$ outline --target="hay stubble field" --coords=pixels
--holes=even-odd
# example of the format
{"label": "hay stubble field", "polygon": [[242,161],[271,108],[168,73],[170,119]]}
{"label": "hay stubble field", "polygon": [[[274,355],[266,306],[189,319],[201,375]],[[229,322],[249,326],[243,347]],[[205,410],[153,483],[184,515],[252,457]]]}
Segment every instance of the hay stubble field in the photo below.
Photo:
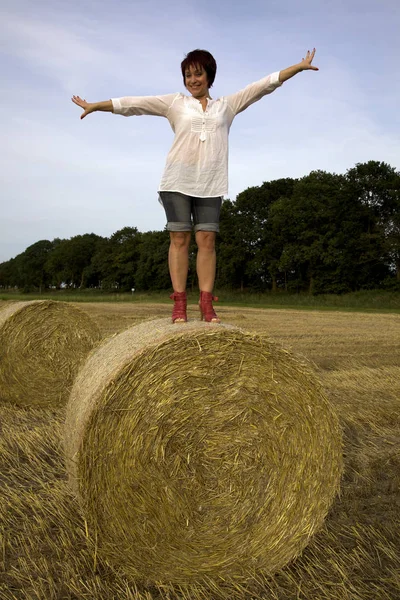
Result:
{"label": "hay stubble field", "polygon": [[[398,600],[400,594],[400,314],[257,309],[221,307],[218,312],[223,320],[253,332],[261,333],[312,362],[315,370],[338,413],[344,434],[344,454],[345,470],[340,497],[336,500],[322,530],[313,539],[300,558],[270,579],[257,581],[247,590],[197,590],[142,589],[108,567],[97,555],[94,543],[87,535],[85,523],[67,487],[61,440],[65,409],[18,408],[0,404],[0,600],[148,600],[180,598],[212,600],[219,598],[260,598],[282,600]],[[170,315],[170,305],[85,303],[78,306],[95,320],[105,337],[142,321]],[[189,319],[198,319],[197,308],[193,304],[189,309]]]}

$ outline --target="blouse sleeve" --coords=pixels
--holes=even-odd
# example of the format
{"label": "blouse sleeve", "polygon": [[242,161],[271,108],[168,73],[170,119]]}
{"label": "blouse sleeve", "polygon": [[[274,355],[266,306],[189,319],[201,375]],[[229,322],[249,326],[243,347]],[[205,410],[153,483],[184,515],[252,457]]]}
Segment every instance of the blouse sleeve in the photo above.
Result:
{"label": "blouse sleeve", "polygon": [[279,71],[271,74],[256,82],[250,84],[243,89],[231,95],[225,97],[227,104],[231,109],[234,116],[243,111],[252,104],[260,99],[264,96],[273,92],[276,88],[281,86],[282,84],[279,80]]}
{"label": "blouse sleeve", "polygon": [[152,96],[130,96],[111,99],[113,106],[113,113],[125,116],[134,116],[149,115],[166,117],[171,106],[176,98],[177,94],[168,94],[170,95]]}

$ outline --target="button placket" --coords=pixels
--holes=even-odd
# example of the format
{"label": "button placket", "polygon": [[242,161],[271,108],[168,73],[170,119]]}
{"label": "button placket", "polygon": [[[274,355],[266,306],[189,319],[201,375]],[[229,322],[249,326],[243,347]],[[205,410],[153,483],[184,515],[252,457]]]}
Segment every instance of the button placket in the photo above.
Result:
{"label": "button placket", "polygon": [[200,137],[200,141],[205,141],[206,139],[206,133],[205,122],[205,118],[203,114],[202,123],[202,129]]}
{"label": "button placket", "polygon": [[199,141],[203,142],[207,140],[209,132],[215,131],[215,120],[210,116],[210,112],[208,108],[205,110],[201,107],[201,103],[198,100],[196,103],[196,109],[192,103],[193,108],[192,113],[192,126],[191,128],[192,132],[198,133]]}

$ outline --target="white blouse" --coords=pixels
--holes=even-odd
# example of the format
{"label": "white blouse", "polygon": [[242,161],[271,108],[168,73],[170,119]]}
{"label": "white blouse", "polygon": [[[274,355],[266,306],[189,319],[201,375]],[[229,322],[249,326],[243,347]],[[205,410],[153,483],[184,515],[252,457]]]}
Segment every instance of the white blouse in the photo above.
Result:
{"label": "white blouse", "polygon": [[153,115],[167,118],[175,135],[173,143],[167,157],[164,171],[158,191],[174,191],[197,197],[214,197],[223,196],[228,193],[228,138],[230,127],[235,116],[252,104],[282,85],[279,81],[279,72],[275,72],[235,93],[215,100],[209,99],[205,111],[202,107],[201,102],[192,97],[179,93],[157,96],[122,97],[112,99],[113,112],[125,116]]}

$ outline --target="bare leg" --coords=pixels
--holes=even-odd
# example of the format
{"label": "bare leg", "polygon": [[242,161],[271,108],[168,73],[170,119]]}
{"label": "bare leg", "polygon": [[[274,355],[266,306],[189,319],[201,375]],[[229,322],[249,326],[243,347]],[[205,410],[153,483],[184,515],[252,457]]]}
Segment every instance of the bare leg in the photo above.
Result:
{"label": "bare leg", "polygon": [[184,292],[186,289],[186,285],[188,270],[188,251],[190,242],[191,232],[170,232],[169,263],[169,269],[173,290],[176,292]]}
{"label": "bare leg", "polygon": [[216,266],[216,255],[215,248],[216,232],[198,231],[196,233],[196,242],[198,247],[197,260],[197,272],[200,291],[212,292],[215,280]]}

